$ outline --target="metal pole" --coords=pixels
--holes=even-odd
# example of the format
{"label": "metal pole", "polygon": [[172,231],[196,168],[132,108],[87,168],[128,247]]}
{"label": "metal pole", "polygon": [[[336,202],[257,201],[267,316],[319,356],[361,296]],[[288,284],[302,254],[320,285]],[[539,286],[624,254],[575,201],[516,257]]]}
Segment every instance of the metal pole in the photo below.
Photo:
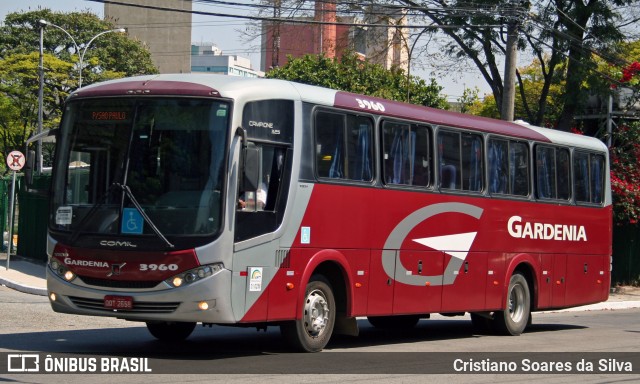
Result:
{"label": "metal pole", "polygon": [[607,147],[611,148],[612,140],[612,121],[613,99],[613,95],[610,93],[608,98],[607,109],[606,129],[607,135]]}
{"label": "metal pole", "polygon": [[[43,55],[43,45],[44,25],[40,23],[40,36],[39,59],[39,80],[38,103],[38,122],[37,133],[40,134],[43,129],[43,100],[44,78]],[[37,143],[37,170],[38,174],[41,174],[43,169],[42,142],[41,138]]]}
{"label": "metal pole", "polygon": [[501,116],[502,120],[510,121],[514,121],[515,97],[516,67],[517,44],[518,34],[518,25],[516,21],[510,21],[507,30],[506,54],[505,61],[505,67],[504,82],[502,100]]}
{"label": "metal pole", "polygon": [[10,212],[8,220],[9,222],[8,242],[7,253],[6,270],[10,270],[10,263],[11,251],[13,240],[13,220],[15,197],[16,171],[14,171],[13,176],[11,192],[10,201]]}

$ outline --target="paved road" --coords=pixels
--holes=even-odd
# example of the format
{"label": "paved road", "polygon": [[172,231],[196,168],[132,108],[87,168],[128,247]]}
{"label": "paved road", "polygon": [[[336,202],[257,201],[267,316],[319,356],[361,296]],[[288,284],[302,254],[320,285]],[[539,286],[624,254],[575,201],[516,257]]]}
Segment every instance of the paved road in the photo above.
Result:
{"label": "paved road", "polygon": [[[147,357],[153,372],[177,372],[181,375],[90,375],[64,375],[64,382],[128,383],[224,381],[262,383],[333,382],[456,382],[491,383],[537,380],[572,383],[578,380],[585,383],[640,380],[640,309],[535,314],[532,329],[518,337],[510,337],[474,334],[468,318],[446,318],[439,316],[421,322],[415,329],[395,332],[382,331],[372,327],[364,320],[360,321],[361,333],[359,337],[340,337],[330,343],[325,352],[318,354],[288,354],[275,327],[259,333],[254,329],[221,327],[205,328],[199,327],[186,343],[176,345],[160,343],[152,338],[141,324],[109,318],[84,317],[52,313],[45,297],[25,294],[0,286],[0,352],[36,353],[43,358],[49,354],[55,357],[116,357],[120,359]],[[430,371],[452,373],[453,360],[460,359],[460,363],[487,360],[505,363],[515,358],[520,368],[523,359],[529,359],[534,363],[543,362],[576,364],[571,358],[590,358],[633,362],[633,375],[592,374],[577,376],[560,372],[551,376],[500,374],[464,375],[443,374],[426,376]],[[53,382],[50,374],[29,375],[0,373],[0,380],[39,383]],[[296,375],[279,375],[285,373],[296,372]],[[611,352],[626,352],[623,356]]]}

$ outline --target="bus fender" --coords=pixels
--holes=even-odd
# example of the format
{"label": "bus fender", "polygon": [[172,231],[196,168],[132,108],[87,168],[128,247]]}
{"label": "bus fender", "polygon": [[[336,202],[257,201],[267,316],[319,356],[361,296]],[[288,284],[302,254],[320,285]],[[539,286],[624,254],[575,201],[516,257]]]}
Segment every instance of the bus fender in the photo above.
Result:
{"label": "bus fender", "polygon": [[[315,271],[317,270],[320,265],[326,262],[337,264],[340,270],[341,276],[345,285],[345,296],[347,317],[352,312],[351,307],[353,292],[353,286],[351,277],[348,272],[349,270],[349,265],[345,256],[339,251],[331,249],[326,249],[318,252],[311,257],[307,263],[301,277],[298,292],[298,298],[296,304],[296,319],[302,319],[302,311],[300,310],[300,306],[304,299],[306,287]],[[335,295],[335,287],[332,287]]]}
{"label": "bus fender", "polygon": [[517,254],[517,255],[509,260],[503,282],[503,298],[506,298],[508,294],[509,284],[511,277],[517,269],[523,266],[530,272],[529,276],[525,275],[528,282],[533,285],[529,287],[532,297],[532,302],[537,304],[538,292],[538,277],[540,274],[538,269],[539,261],[535,257],[535,256],[528,253]]}

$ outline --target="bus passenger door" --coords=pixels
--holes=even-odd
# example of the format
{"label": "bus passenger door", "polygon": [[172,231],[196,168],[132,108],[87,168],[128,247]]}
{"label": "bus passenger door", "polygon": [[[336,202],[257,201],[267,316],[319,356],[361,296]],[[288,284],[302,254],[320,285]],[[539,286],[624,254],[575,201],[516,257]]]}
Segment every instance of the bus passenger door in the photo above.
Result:
{"label": "bus passenger door", "polygon": [[[442,312],[449,312],[479,310],[485,309],[485,301],[487,277],[487,253],[483,252],[469,252],[459,269],[445,272],[444,280],[446,285],[443,286],[442,304]],[[453,256],[445,255],[445,259]],[[448,262],[457,262],[452,259]],[[451,284],[446,283],[451,280]]]}
{"label": "bus passenger door", "polygon": [[430,313],[441,312],[442,288],[444,269],[443,263],[444,259],[444,253],[437,251],[423,251],[401,250],[396,252],[395,277],[396,282],[393,299],[393,314]]}
{"label": "bus passenger door", "polygon": [[551,306],[556,308],[565,306],[566,279],[567,255],[565,254],[554,254],[553,259],[552,282],[553,286],[552,291]]}

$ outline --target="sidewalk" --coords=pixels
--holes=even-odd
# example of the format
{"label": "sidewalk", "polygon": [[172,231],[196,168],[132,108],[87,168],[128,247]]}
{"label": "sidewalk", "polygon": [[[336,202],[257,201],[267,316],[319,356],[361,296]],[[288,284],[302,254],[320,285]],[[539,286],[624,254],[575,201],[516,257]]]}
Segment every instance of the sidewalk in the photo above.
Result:
{"label": "sidewalk", "polygon": [[[0,254],[0,285],[4,285],[15,290],[31,294],[46,296],[47,294],[45,276],[45,264],[41,262],[33,262],[17,256],[12,256],[10,260],[10,269],[6,270],[6,254]],[[635,308],[640,308],[640,288],[623,286],[613,289],[607,301],[602,303],[567,309],[562,311],[609,310]]]}
{"label": "sidewalk", "polygon": [[7,263],[6,252],[0,255],[0,284],[21,292],[37,295],[45,296],[47,295],[45,275],[45,263],[27,260],[19,256],[11,256],[9,265],[10,269],[6,269]]}

